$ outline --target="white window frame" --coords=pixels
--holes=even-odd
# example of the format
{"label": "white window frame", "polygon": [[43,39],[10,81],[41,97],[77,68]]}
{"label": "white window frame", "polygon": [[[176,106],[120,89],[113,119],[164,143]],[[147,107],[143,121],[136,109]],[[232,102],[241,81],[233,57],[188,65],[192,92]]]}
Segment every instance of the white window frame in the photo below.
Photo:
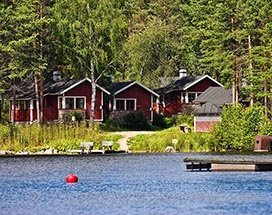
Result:
{"label": "white window frame", "polygon": [[[84,110],[86,110],[86,96],[59,96],[58,99],[58,109],[66,109],[65,106],[66,98],[72,98],[74,100],[73,102],[73,106],[72,110],[73,109],[76,110],[76,99],[79,98],[83,98],[84,100]],[[60,98],[62,98],[62,103],[60,106]],[[72,109],[67,109],[67,110],[71,110]]]}
{"label": "white window frame", "polygon": [[[29,110],[30,108],[28,104],[26,103],[30,101],[28,100],[16,100],[15,105],[15,109],[18,110]],[[20,108],[20,107],[22,103],[23,108]],[[14,107],[11,109],[14,110]]]}
{"label": "white window frame", "polygon": [[202,92],[188,92],[188,90],[185,94],[185,98],[184,99],[183,92],[181,93],[181,97],[182,99],[181,100],[186,102],[184,103],[192,103],[192,101],[189,101],[189,94],[194,94],[195,95],[195,99],[194,97],[195,100],[199,95],[201,95]]}
{"label": "white window frame", "polygon": [[135,105],[134,104],[134,109],[136,112],[137,103],[137,99],[135,98],[116,98],[114,101],[114,110],[117,110],[116,106],[116,102],[117,100],[122,101],[124,101],[124,111],[127,111],[127,107],[125,106],[127,106],[126,101],[129,100],[133,100]]}

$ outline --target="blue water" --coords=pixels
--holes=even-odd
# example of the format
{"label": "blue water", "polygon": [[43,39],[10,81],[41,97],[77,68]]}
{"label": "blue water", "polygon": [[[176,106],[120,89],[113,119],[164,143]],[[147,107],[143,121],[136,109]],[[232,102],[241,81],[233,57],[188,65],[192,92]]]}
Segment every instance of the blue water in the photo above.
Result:
{"label": "blue water", "polygon": [[[74,157],[40,157],[0,158],[0,214],[19,215],[41,215],[45,214],[60,215],[108,214],[112,215],[117,214],[131,215],[146,214],[196,214],[200,215],[207,214],[272,214],[272,172],[186,172],[183,160],[185,154],[165,154],[159,155],[148,154],[144,155],[117,155]],[[79,180],[78,184],[65,184],[65,177],[70,173],[78,174]]]}

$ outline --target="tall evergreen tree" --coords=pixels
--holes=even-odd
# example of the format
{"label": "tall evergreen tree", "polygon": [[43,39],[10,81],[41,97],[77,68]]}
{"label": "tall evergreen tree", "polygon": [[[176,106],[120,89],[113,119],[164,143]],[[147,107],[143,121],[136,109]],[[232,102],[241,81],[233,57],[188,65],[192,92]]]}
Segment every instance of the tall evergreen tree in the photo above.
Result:
{"label": "tall evergreen tree", "polygon": [[1,80],[13,83],[13,110],[15,110],[15,100],[16,90],[20,90],[15,88],[16,80],[20,80],[26,75],[32,73],[36,73],[39,69],[40,64],[36,52],[37,47],[35,46],[38,36],[38,30],[41,24],[41,20],[39,19],[39,15],[37,9],[39,4],[39,0],[23,0],[19,1],[8,1],[0,3],[1,23],[1,28],[0,34],[2,43],[0,47],[1,59]]}

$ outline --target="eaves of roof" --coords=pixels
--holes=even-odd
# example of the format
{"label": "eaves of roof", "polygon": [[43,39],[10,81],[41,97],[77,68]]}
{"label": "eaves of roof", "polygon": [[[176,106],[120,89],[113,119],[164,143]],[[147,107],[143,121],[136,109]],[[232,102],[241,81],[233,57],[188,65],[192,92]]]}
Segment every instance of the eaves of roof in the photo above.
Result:
{"label": "eaves of roof", "polygon": [[125,83],[122,87],[114,91],[112,91],[113,95],[116,95],[124,91],[132,86],[136,84],[137,85],[138,85],[149,92],[157,97],[159,97],[159,94],[158,94],[152,90],[142,84],[137,81],[133,81],[135,82],[118,82],[114,84],[117,84],[122,85],[122,83]]}

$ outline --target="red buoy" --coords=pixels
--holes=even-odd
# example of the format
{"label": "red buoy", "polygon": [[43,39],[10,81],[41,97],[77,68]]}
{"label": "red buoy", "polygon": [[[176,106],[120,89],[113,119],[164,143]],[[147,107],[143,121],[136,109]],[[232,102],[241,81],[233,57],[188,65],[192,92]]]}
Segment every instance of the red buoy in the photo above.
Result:
{"label": "red buoy", "polygon": [[78,182],[78,178],[77,175],[74,174],[70,174],[66,176],[66,183],[77,183]]}

